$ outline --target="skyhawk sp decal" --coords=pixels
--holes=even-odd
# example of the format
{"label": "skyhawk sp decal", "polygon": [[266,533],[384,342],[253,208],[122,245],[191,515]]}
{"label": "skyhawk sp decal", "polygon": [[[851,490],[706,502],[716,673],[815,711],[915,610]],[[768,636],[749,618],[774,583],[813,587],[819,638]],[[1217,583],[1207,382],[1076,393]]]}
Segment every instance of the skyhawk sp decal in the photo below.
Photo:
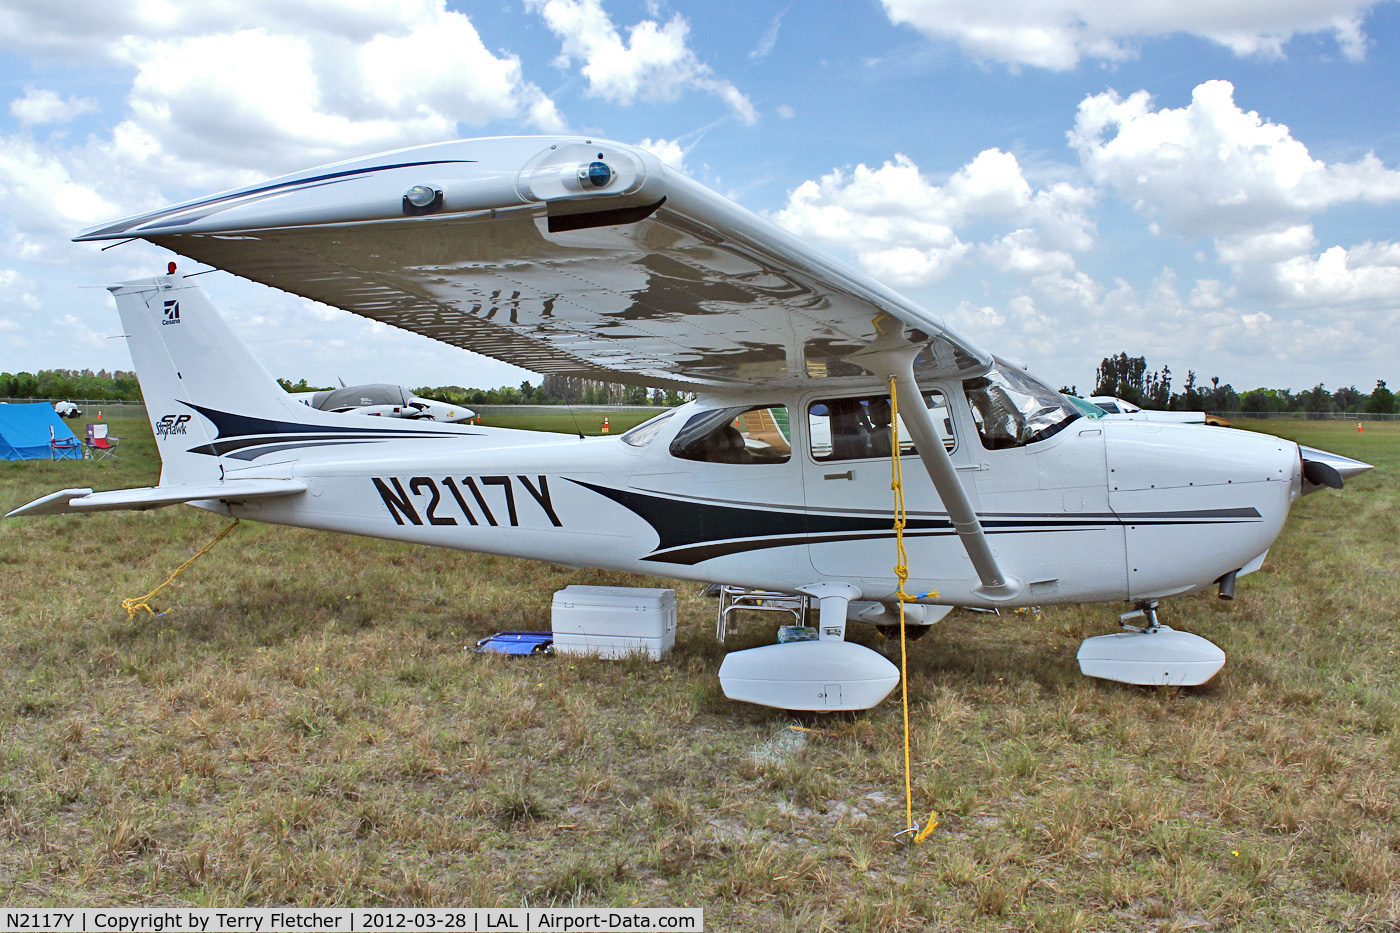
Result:
{"label": "skyhawk sp decal", "polygon": [[192,416],[188,414],[168,414],[163,416],[152,425],[157,438],[166,438],[176,435],[182,435],[186,434],[187,425]]}

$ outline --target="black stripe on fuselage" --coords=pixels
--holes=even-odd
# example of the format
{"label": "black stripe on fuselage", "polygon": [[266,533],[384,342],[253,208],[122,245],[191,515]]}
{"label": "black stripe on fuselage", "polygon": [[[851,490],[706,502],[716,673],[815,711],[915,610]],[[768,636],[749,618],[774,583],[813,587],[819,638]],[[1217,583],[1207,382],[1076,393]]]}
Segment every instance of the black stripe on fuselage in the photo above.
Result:
{"label": "black stripe on fuselage", "polygon": [[267,453],[293,449],[341,444],[356,444],[412,438],[450,438],[477,436],[477,432],[467,431],[453,432],[416,430],[412,428],[368,428],[285,422],[225,412],[186,402],[180,402],[194,409],[215,425],[216,437],[211,443],[191,448],[189,452],[215,456],[229,455],[239,459],[250,460]]}
{"label": "black stripe on fuselage", "polygon": [[[760,549],[887,538],[894,537],[892,513],[847,511],[817,511],[791,507],[768,507],[666,496],[612,488],[577,480],[571,481],[627,508],[648,523],[659,537],[655,551],[641,559],[645,561],[690,565],[718,557]],[[1258,511],[1251,507],[1172,512],[1102,513],[994,513],[978,515],[987,534],[1058,533],[1095,530],[1113,526],[1253,523],[1262,520]],[[906,520],[906,537],[942,537],[957,533],[946,513],[917,513]]]}

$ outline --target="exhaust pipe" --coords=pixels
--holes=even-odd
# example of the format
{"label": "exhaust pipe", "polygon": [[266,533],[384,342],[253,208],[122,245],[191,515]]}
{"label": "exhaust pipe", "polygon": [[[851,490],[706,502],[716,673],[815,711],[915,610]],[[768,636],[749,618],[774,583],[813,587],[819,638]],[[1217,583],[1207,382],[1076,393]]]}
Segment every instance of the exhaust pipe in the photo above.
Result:
{"label": "exhaust pipe", "polygon": [[1238,570],[1227,573],[1222,576],[1216,581],[1219,585],[1218,598],[1222,600],[1229,601],[1234,600],[1236,582]]}

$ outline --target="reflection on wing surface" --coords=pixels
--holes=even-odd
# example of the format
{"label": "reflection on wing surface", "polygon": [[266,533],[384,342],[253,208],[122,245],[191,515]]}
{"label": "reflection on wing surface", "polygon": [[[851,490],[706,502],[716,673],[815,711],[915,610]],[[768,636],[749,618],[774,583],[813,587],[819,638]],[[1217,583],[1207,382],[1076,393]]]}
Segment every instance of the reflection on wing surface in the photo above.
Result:
{"label": "reflection on wing surface", "polygon": [[[984,370],[991,360],[915,305],[631,147],[567,138],[459,140],[302,173],[85,232],[84,240],[139,236],[227,271],[543,373],[555,373],[682,389],[739,384],[794,385],[864,373],[848,356],[868,346],[893,324],[916,343],[929,343],[918,365],[927,375],[957,376]],[[617,165],[615,189],[571,181],[569,161],[577,151]],[[441,213],[408,207],[405,189],[441,192]]]}

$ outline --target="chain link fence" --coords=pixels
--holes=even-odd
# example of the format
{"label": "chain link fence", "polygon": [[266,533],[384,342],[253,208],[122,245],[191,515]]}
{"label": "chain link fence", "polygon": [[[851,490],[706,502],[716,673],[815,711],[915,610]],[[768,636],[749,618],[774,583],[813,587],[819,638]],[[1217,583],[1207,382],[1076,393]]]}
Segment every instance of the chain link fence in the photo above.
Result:
{"label": "chain link fence", "polygon": [[1220,413],[1219,416],[1228,420],[1316,420],[1351,421],[1391,421],[1400,419],[1400,414],[1390,413],[1339,412],[1241,412]]}
{"label": "chain link fence", "polygon": [[[61,400],[72,402],[85,414],[90,412],[114,410],[126,414],[145,414],[145,401],[102,399],[90,399],[68,398]],[[32,398],[0,397],[0,403],[13,403],[20,404],[43,403],[51,405],[60,400],[48,398]]]}

